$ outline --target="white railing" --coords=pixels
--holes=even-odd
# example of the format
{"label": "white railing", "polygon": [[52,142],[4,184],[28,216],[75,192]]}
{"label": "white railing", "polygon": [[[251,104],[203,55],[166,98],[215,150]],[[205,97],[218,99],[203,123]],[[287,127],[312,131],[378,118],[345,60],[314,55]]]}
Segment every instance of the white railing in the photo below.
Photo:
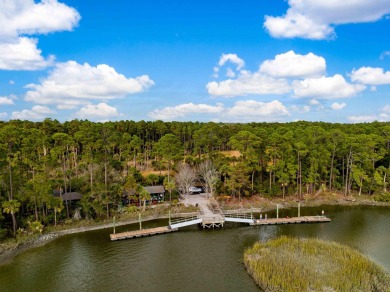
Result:
{"label": "white railing", "polygon": [[171,218],[170,225],[173,225],[186,222],[195,220],[200,219],[200,216],[198,215],[194,216],[182,218],[172,219]]}

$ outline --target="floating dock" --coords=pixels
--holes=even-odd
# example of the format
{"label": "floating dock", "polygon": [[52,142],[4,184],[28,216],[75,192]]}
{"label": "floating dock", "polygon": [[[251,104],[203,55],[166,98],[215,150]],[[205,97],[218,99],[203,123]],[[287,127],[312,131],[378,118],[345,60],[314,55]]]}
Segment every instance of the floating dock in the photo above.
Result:
{"label": "floating dock", "polygon": [[178,228],[171,228],[168,226],[164,226],[166,227],[161,227],[145,229],[138,230],[119,233],[111,234],[110,235],[111,242],[112,241],[120,240],[148,236],[167,233],[178,231]]}
{"label": "floating dock", "polygon": [[311,223],[331,222],[331,219],[324,216],[303,216],[301,217],[281,218],[260,219],[254,219],[252,224],[251,222],[250,225],[269,225],[288,224]]}

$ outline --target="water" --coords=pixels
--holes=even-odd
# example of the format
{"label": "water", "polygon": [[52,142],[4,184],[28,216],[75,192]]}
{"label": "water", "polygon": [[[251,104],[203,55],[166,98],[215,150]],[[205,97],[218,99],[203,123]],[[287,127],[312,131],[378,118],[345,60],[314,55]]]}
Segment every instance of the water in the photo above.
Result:
{"label": "water", "polygon": [[[247,273],[241,261],[244,250],[258,240],[266,240],[282,235],[301,237],[314,237],[341,242],[357,249],[381,265],[390,273],[390,254],[388,250],[390,243],[389,229],[390,225],[390,208],[380,207],[322,207],[301,209],[301,215],[317,215],[324,209],[327,216],[333,220],[329,223],[268,226],[250,226],[226,223],[224,228],[216,230],[203,230],[195,226],[185,228],[178,232],[156,236],[113,242],[109,242],[110,229],[70,235],[59,238],[41,247],[29,250],[19,255],[11,263],[0,266],[0,291],[168,291],[259,291]],[[143,224],[143,228],[167,225],[167,221],[160,220]],[[279,211],[279,217],[296,216],[297,209]],[[117,228],[117,233],[126,230],[138,229],[138,224]],[[268,218],[276,215],[268,213]]]}

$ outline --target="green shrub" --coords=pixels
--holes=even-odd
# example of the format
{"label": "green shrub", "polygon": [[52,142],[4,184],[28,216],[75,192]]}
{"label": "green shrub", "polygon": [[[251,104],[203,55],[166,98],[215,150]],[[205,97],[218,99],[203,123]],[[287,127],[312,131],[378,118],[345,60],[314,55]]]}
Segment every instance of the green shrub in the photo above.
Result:
{"label": "green shrub", "polygon": [[382,194],[378,194],[374,196],[374,200],[378,202],[390,202],[390,193],[380,193]]}

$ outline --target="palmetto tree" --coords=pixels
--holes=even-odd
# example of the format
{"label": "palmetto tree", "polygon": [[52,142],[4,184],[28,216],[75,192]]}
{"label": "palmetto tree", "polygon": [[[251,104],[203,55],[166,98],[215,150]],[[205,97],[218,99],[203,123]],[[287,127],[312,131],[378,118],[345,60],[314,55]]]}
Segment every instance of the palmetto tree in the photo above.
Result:
{"label": "palmetto tree", "polygon": [[12,218],[13,226],[13,231],[15,237],[16,231],[16,222],[15,213],[17,213],[18,212],[21,205],[22,204],[18,201],[13,199],[13,200],[6,201],[2,203],[3,212],[7,214],[11,214]]}

